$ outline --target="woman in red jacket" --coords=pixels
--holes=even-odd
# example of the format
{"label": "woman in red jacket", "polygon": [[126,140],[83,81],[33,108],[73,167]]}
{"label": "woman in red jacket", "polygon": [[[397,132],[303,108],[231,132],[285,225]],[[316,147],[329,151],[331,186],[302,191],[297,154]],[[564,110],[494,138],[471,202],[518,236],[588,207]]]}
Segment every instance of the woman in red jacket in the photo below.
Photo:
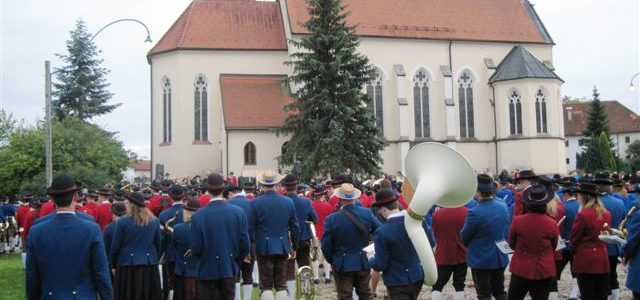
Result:
{"label": "woman in red jacket", "polygon": [[571,238],[571,243],[574,249],[572,265],[572,271],[576,273],[579,289],[583,300],[604,300],[608,298],[609,286],[609,260],[606,245],[598,237],[603,228],[604,223],[611,224],[611,215],[603,206],[598,197],[598,193],[596,184],[586,183],[579,184],[579,193],[578,198],[580,202],[580,209],[572,227]]}
{"label": "woman in red jacket", "polygon": [[[560,231],[561,223],[565,217],[565,210],[563,202],[561,201],[559,197],[555,196],[555,198],[547,204],[547,215],[555,220],[557,225]],[[557,283],[560,277],[563,265],[563,250],[561,249],[554,252],[555,253],[556,277],[553,283],[549,299],[558,299],[558,287]]]}
{"label": "woman in red jacket", "polygon": [[558,243],[559,231],[556,221],[547,215],[547,204],[554,199],[555,194],[550,186],[537,184],[524,191],[523,198],[527,207],[527,213],[514,218],[510,228],[509,243],[514,252],[510,265],[511,278],[508,293],[508,299],[524,299],[528,292],[533,300],[547,300],[556,275],[556,270],[554,256],[554,251]]}

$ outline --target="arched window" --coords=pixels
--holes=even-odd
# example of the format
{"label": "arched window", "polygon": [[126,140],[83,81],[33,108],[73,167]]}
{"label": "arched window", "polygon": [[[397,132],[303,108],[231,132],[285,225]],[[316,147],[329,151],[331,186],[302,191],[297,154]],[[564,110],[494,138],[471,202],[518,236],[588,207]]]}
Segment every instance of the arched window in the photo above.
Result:
{"label": "arched window", "polygon": [[384,123],[383,116],[384,118],[383,101],[383,95],[382,78],[381,71],[377,70],[376,77],[374,81],[367,85],[366,92],[368,96],[371,101],[368,102],[368,106],[374,114],[377,127],[381,136],[383,135]]}
{"label": "arched window", "polygon": [[509,117],[510,131],[510,135],[515,135],[522,134],[522,116],[521,101],[521,97],[518,91],[514,90],[508,96]]}
{"label": "arched window", "polygon": [[196,78],[194,85],[194,119],[195,135],[194,140],[199,141],[208,141],[208,128],[207,101],[208,97],[207,84],[206,78],[200,73]]}
{"label": "arched window", "polygon": [[427,73],[424,69],[420,69],[414,77],[413,95],[414,97],[414,116],[415,132],[416,138],[424,138],[430,136],[429,107],[429,85]]}
{"label": "arched window", "polygon": [[535,96],[536,118],[536,127],[537,133],[547,133],[547,124],[546,101],[546,96],[542,89],[538,89],[538,91]]}
{"label": "arched window", "polygon": [[171,119],[171,85],[169,79],[165,77],[162,84],[163,90],[163,143],[170,143],[172,139],[171,134],[171,126],[172,128]]}
{"label": "arched window", "polygon": [[256,165],[256,149],[255,145],[251,142],[248,142],[244,147],[244,164],[247,165]]}
{"label": "arched window", "polygon": [[474,127],[473,93],[473,79],[469,76],[470,72],[468,71],[463,71],[459,78],[458,83],[459,108],[460,128],[460,138],[471,138],[475,136]]}

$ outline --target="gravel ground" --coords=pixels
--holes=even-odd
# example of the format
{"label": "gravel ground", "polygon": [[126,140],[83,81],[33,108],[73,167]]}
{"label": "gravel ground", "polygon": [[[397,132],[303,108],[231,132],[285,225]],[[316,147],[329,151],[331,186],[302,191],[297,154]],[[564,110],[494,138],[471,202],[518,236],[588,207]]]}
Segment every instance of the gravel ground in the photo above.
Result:
{"label": "gravel ground", "polygon": [[[571,276],[567,266],[564,271],[561,279],[558,284],[559,292],[559,299],[567,299],[571,289]],[[621,287],[620,290],[620,300],[632,300],[632,293],[625,287],[627,272],[626,268],[621,265],[618,265],[618,279]],[[335,291],[333,284],[322,284],[316,285],[316,295],[315,299],[337,299],[337,294]],[[470,272],[469,270],[466,283],[467,287],[465,290],[465,299],[477,299]],[[449,284],[443,290],[444,298],[453,300],[454,291],[450,281]],[[431,299],[430,294],[431,288],[424,286],[419,299]],[[381,281],[377,291],[378,299],[382,299],[382,295],[386,295],[386,290]],[[510,274],[507,269],[505,272],[505,291],[508,287],[508,285]]]}

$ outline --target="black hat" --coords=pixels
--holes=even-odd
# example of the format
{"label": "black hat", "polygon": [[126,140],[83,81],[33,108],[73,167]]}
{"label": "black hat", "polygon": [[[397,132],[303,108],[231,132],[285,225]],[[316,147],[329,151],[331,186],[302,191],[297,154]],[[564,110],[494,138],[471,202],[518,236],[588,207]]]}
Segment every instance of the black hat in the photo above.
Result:
{"label": "black hat", "polygon": [[241,188],[237,186],[232,184],[229,184],[225,186],[224,191],[227,192],[238,192],[242,190]]}
{"label": "black hat", "polygon": [[584,182],[579,184],[578,185],[578,191],[579,193],[595,195],[597,196],[601,193],[598,192],[598,188],[596,184],[588,182]]}
{"label": "black hat", "polygon": [[76,192],[82,189],[82,185],[80,182],[76,181],[71,177],[67,175],[57,175],[53,180],[50,187],[46,191],[47,194],[53,196],[61,196]]}
{"label": "black hat", "polygon": [[132,192],[134,193],[126,194],[123,196],[131,203],[137,205],[135,206],[143,207],[145,206],[144,197],[141,193],[137,192]]}
{"label": "black hat", "polygon": [[554,174],[552,178],[553,182],[553,183],[558,184],[562,184],[562,176],[561,178],[560,174]]}
{"label": "black hat", "polygon": [[375,202],[370,205],[373,207],[377,207],[385,205],[398,200],[395,194],[392,190],[388,189],[380,189],[376,194],[375,198]]}
{"label": "black hat", "polygon": [[120,217],[126,214],[127,212],[126,206],[124,202],[116,202],[112,204],[111,209],[112,214],[116,215],[116,216]]}
{"label": "black hat", "polygon": [[98,195],[94,189],[88,189],[87,194],[86,194],[88,197],[97,198]]}
{"label": "black hat", "polygon": [[327,187],[333,187],[333,181],[331,180],[327,180],[326,182],[325,180],[324,186]]}
{"label": "black hat", "polygon": [[186,192],[184,188],[180,185],[176,184],[177,185],[173,185],[169,190],[168,193],[171,198],[175,200],[179,200],[185,197],[186,196]]}
{"label": "black hat", "polygon": [[482,192],[494,192],[495,190],[495,186],[493,180],[489,175],[485,174],[478,174],[477,177],[477,191]]}
{"label": "black hat", "polygon": [[624,186],[625,183],[624,182],[622,179],[614,179],[613,182],[613,186],[619,186],[617,187]]}
{"label": "black hat", "polygon": [[552,200],[556,196],[551,186],[542,184],[536,184],[531,187],[525,190],[523,197],[529,206],[541,206],[545,205]]}
{"label": "black hat", "polygon": [[513,181],[513,177],[511,175],[507,174],[502,174],[499,176],[499,180],[500,184],[505,185]]}
{"label": "black hat", "polygon": [[121,190],[116,190],[113,195],[113,199],[116,201],[124,201],[125,199],[125,192]]}
{"label": "black hat", "polygon": [[576,184],[572,182],[568,182],[564,184],[563,184],[562,188],[565,193],[575,194],[578,192],[578,188]]}
{"label": "black hat", "polygon": [[531,179],[537,179],[538,177],[533,170],[522,170],[524,171],[520,171],[516,179],[516,180]]}
{"label": "black hat", "polygon": [[613,180],[611,180],[608,173],[604,172],[602,173],[597,173],[594,178],[593,181],[593,183],[603,185],[611,185],[613,184]]}
{"label": "black hat", "polygon": [[29,203],[29,204],[32,208],[37,209],[42,207],[42,202],[40,198],[41,197],[36,197],[38,198],[31,199]]}
{"label": "black hat", "polygon": [[295,175],[291,174],[287,174],[282,181],[282,184],[285,186],[294,186],[298,185],[299,182],[297,177]]}
{"label": "black hat", "polygon": [[215,173],[209,174],[206,180],[206,185],[208,189],[223,189],[225,185],[225,183],[224,179],[222,175]]}
{"label": "black hat", "polygon": [[102,188],[97,191],[97,194],[100,195],[108,196],[112,194],[108,189]]}
{"label": "black hat", "polygon": [[200,208],[200,204],[197,200],[193,199],[190,199],[183,207],[183,208],[189,211],[196,211]]}
{"label": "black hat", "polygon": [[173,181],[169,179],[164,179],[163,181],[162,179],[161,186],[165,188],[169,187],[173,185]]}
{"label": "black hat", "polygon": [[547,186],[550,186],[555,183],[555,181],[547,176],[545,175],[541,175],[543,176],[539,176],[537,180],[537,183]]}
{"label": "black hat", "polygon": [[255,189],[255,184],[253,182],[249,181],[243,184],[243,187],[245,191],[254,191]]}
{"label": "black hat", "polygon": [[610,176],[612,180],[620,179],[620,177],[618,173],[612,173],[614,174],[610,174],[612,175]]}
{"label": "black hat", "polygon": [[151,183],[150,188],[153,190],[157,190],[155,191],[161,190],[161,186],[158,184],[159,183],[155,181]]}
{"label": "black hat", "polygon": [[325,195],[326,193],[326,192],[323,185],[319,184],[318,184],[314,186],[313,190],[312,195],[316,196],[321,195]]}
{"label": "black hat", "polygon": [[351,180],[348,175],[344,174],[339,174],[341,175],[335,175],[337,176],[333,179],[332,184],[335,187],[340,185],[344,183],[351,183]]}
{"label": "black hat", "polygon": [[29,195],[25,195],[22,199],[23,200],[26,202],[27,202],[31,201],[34,197],[33,195],[27,194]]}

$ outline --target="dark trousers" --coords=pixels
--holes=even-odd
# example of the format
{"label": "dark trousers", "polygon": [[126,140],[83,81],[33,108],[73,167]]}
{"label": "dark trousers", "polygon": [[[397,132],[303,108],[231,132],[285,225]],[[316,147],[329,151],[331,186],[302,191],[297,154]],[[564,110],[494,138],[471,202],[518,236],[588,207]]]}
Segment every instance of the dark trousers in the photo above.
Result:
{"label": "dark trousers", "polygon": [[296,260],[298,267],[299,268],[303,266],[311,266],[310,257],[310,252],[311,244],[310,240],[307,240],[299,242],[298,247],[296,253]]}
{"label": "dark trousers", "polygon": [[395,286],[388,286],[387,289],[389,298],[393,300],[414,300],[418,299],[418,297],[422,288],[423,281],[419,281],[419,282],[407,285]]}
{"label": "dark trousers", "polygon": [[437,265],[438,276],[437,280],[433,288],[434,291],[442,291],[444,287],[448,282],[450,277],[453,276],[453,284],[455,291],[464,291],[465,285],[465,281],[467,273],[467,264],[464,263],[456,265]]}
{"label": "dark trousers", "polygon": [[362,270],[364,271],[342,272],[334,272],[334,276],[339,300],[351,300],[353,288],[355,288],[356,292],[360,300],[370,300],[374,298],[369,284],[371,275],[370,274],[370,270]]}
{"label": "dark trousers", "polygon": [[552,286],[555,281],[555,277],[539,280],[534,280],[528,279],[512,274],[511,277],[508,292],[508,300],[520,300],[524,299],[528,292],[530,295],[532,300],[547,300]]}
{"label": "dark trousers", "polygon": [[616,256],[609,256],[610,273],[609,274],[609,285],[610,289],[619,289],[618,277],[617,273],[618,257]]}
{"label": "dark trousers", "polygon": [[166,262],[162,264],[162,268],[163,290],[163,299],[168,299],[169,291],[174,289],[175,272],[174,271],[174,262]]}
{"label": "dark trousers", "polygon": [[496,269],[475,269],[471,268],[472,276],[474,281],[475,287],[479,300],[486,300],[491,299],[491,296],[495,297],[498,300],[502,300],[506,299],[506,293],[504,289],[504,268]]}
{"label": "dark trousers", "polygon": [[241,284],[246,285],[253,284],[253,271],[254,261],[253,259],[249,262],[243,261],[240,265],[240,267],[239,282],[241,278]]}
{"label": "dark trousers", "polygon": [[286,282],[288,254],[282,254],[280,255],[258,255],[258,267],[260,279],[259,285],[262,291],[266,290],[270,291],[274,289],[277,291],[283,291],[287,290]]}
{"label": "dark trousers", "polygon": [[640,300],[640,293],[633,292],[632,294],[633,296],[633,300]]}
{"label": "dark trousers", "polygon": [[609,284],[609,273],[605,274],[577,274],[577,278],[579,290],[583,300],[606,300],[610,291]]}
{"label": "dark trousers", "polygon": [[207,300],[211,299],[228,300],[233,300],[235,295],[235,279],[232,277],[228,278],[224,278],[213,280],[198,280],[196,284],[196,291],[198,300]]}
{"label": "dark trousers", "polygon": [[[553,283],[551,290],[553,292],[557,292],[558,290],[557,281],[561,280],[561,275],[563,271],[567,264],[571,262],[573,258],[572,252],[563,250],[562,253],[562,258],[561,260],[557,260],[555,261],[556,265],[556,279]],[[573,278],[575,278],[575,273],[571,272]]]}

